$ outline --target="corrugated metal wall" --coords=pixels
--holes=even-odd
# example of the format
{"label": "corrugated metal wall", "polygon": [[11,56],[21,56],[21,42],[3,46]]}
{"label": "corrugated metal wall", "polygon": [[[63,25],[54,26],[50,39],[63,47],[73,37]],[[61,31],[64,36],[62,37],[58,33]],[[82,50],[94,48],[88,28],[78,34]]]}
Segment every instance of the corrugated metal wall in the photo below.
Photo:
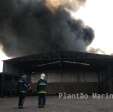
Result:
{"label": "corrugated metal wall", "polygon": [[[87,93],[91,94],[90,93],[98,91],[98,77],[96,72],[92,71],[79,70],[71,69],[54,69],[49,70],[42,71],[45,72],[47,76],[46,77],[46,78],[48,82],[48,93],[51,94],[58,94],[60,92],[83,92]],[[40,76],[40,72],[38,73],[38,72],[31,75],[33,83],[35,83],[39,80]]]}

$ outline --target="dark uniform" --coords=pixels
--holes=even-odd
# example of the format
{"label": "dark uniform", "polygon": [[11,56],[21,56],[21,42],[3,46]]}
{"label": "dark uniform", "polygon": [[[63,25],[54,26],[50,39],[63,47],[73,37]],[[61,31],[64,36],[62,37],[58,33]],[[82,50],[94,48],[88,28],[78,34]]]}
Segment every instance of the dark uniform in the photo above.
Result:
{"label": "dark uniform", "polygon": [[24,79],[20,79],[18,82],[18,89],[19,99],[18,104],[18,108],[23,108],[24,100],[27,94],[27,93],[29,86],[28,82]]}
{"label": "dark uniform", "polygon": [[47,81],[44,79],[40,79],[37,84],[37,88],[38,98],[38,102],[39,108],[43,108],[45,106],[46,102],[46,98],[47,90],[46,92],[47,85]]}

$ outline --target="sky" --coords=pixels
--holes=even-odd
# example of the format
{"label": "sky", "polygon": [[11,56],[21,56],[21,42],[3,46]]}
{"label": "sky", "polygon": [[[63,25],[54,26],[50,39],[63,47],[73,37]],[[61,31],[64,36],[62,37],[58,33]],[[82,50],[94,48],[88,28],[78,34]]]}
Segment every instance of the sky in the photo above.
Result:
{"label": "sky", "polygon": [[106,54],[110,54],[113,53],[113,11],[112,13],[113,9],[113,0],[87,0],[86,4],[82,7],[81,8],[78,12],[73,14],[74,17],[75,15],[75,18],[81,18],[85,23],[85,24],[90,26],[94,29],[95,33],[95,38],[92,43],[89,47],[98,48],[102,49]]}
{"label": "sky", "polygon": [[0,72],[4,71],[3,70],[3,61],[1,60],[6,60],[11,58],[9,57],[7,57],[5,53],[4,53],[2,49],[4,48],[0,45]]}

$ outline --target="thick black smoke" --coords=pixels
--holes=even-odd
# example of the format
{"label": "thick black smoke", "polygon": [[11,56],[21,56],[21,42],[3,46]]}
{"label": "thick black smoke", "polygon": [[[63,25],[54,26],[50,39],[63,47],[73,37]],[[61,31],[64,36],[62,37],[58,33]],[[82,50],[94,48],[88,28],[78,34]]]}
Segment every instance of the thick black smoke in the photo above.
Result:
{"label": "thick black smoke", "polygon": [[46,52],[68,51],[85,51],[87,46],[91,43],[94,37],[94,33],[92,29],[89,27],[84,25],[82,21],[73,19],[68,11],[66,11],[64,7],[60,7],[56,12],[57,13],[53,13],[44,5],[43,0],[4,0],[0,1],[0,44],[2,44],[4,52],[9,56],[13,57],[26,55],[39,53]]}

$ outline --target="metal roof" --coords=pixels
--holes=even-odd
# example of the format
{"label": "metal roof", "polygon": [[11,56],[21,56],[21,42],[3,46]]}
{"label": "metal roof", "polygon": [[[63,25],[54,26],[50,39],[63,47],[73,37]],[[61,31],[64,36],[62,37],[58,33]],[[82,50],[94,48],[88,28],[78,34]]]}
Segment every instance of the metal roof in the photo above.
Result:
{"label": "metal roof", "polygon": [[84,67],[87,68],[92,68],[90,69],[94,68],[98,69],[99,68],[104,69],[108,67],[108,66],[113,67],[113,57],[108,55],[101,55],[89,53],[83,52],[66,52],[62,51],[64,52],[56,52],[52,53],[54,52],[49,53],[37,54],[27,56],[19,57],[13,59],[5,60],[4,63],[9,65],[8,66],[12,65],[11,66],[17,67],[21,69],[23,69],[27,71],[31,71],[35,70],[34,71],[38,69],[39,68],[53,68],[64,67],[68,67],[73,68],[71,67],[78,68]]}

